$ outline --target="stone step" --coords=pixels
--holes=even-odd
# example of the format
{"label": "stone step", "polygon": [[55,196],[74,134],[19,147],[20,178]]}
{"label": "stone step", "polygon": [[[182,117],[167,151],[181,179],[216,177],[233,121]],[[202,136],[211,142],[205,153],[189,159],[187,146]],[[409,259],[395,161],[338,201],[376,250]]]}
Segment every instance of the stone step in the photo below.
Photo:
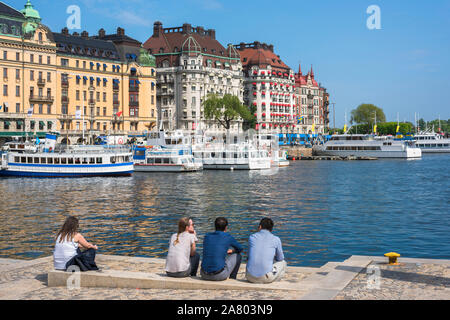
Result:
{"label": "stone step", "polygon": [[48,273],[48,287],[66,287],[68,282],[75,284],[74,279],[79,276],[80,287],[128,288],[151,289],[179,289],[202,290],[284,290],[298,291],[300,293],[307,293],[301,283],[279,282],[268,284],[253,284],[243,279],[219,281],[205,281],[197,277],[189,278],[172,278],[160,273],[148,273],[110,270],[96,271],[90,271],[77,273],[73,273],[55,270]]}

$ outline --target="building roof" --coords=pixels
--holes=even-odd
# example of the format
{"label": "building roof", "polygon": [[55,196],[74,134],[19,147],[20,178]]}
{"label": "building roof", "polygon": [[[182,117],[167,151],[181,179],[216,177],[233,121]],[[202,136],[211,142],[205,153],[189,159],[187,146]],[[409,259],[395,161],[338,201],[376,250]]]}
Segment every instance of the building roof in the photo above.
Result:
{"label": "building roof", "polygon": [[319,85],[315,79],[314,72],[312,67],[311,65],[311,70],[309,71],[307,75],[303,75],[301,70],[301,66],[299,63],[299,68],[298,73],[295,74],[295,85],[298,86],[305,86],[309,83],[308,82],[309,77],[312,83],[312,86],[317,87],[319,87]]}
{"label": "building roof", "polygon": [[202,27],[193,27],[189,24],[185,23],[182,27],[163,28],[161,22],[158,21],[154,23],[154,30],[153,35],[142,45],[154,55],[158,54],[179,52],[183,49],[187,49],[186,46],[189,45],[191,49],[200,47],[202,54],[207,54],[227,58],[229,58],[227,50],[215,38],[215,29],[205,29]]}
{"label": "building roof", "polygon": [[2,2],[0,2],[0,14],[7,16],[24,19],[25,18],[23,14],[19,11]]}
{"label": "building roof", "polygon": [[86,31],[79,35],[76,33],[70,35],[65,27],[60,34],[53,32],[54,39],[57,44],[57,51],[61,53],[77,55],[78,56],[87,56],[91,58],[107,59],[112,60],[119,60],[117,49],[112,41],[107,41],[98,39],[90,38]]}
{"label": "building roof", "polygon": [[36,19],[40,21],[41,19],[41,18],[38,11],[34,9],[33,5],[31,4],[30,0],[27,0],[27,3],[25,4],[25,8],[21,10],[21,12],[24,16],[28,18],[32,18]]}
{"label": "building roof", "polygon": [[252,67],[253,66],[257,66],[260,68],[266,68],[270,65],[274,70],[279,71],[286,72],[292,69],[284,63],[280,58],[280,57],[273,52],[273,45],[269,45],[255,41],[256,42],[245,44],[247,43],[241,43],[234,46],[239,53],[244,70]]}
{"label": "building roof", "polygon": [[123,28],[119,27],[118,26],[116,33],[112,34],[106,34],[104,28],[100,29],[98,35],[90,37],[93,39],[98,39],[107,41],[111,41],[118,44],[134,45],[138,47],[142,46],[141,45],[141,42],[133,38],[132,38],[125,34],[125,30]]}

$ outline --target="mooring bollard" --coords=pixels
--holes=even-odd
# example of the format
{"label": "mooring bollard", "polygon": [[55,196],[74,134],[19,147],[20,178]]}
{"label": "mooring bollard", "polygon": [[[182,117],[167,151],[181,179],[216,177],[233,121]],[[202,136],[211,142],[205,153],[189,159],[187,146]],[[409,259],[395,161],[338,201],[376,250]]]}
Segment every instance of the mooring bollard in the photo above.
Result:
{"label": "mooring bollard", "polygon": [[389,265],[399,265],[398,261],[397,263],[397,258],[401,256],[400,254],[393,252],[389,252],[391,253],[387,253],[383,255],[389,258]]}

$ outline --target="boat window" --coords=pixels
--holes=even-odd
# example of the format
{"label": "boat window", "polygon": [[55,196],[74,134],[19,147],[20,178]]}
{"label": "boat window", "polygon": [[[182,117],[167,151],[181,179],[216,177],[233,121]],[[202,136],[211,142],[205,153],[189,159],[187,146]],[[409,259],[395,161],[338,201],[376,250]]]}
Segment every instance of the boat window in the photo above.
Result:
{"label": "boat window", "polygon": [[128,156],[125,157],[125,162],[129,162],[130,161],[130,157]]}
{"label": "boat window", "polygon": [[227,156],[226,152],[223,152],[222,158],[226,159],[227,157]]}
{"label": "boat window", "polygon": [[211,158],[215,158],[215,152],[212,152],[211,154]]}
{"label": "boat window", "polygon": [[238,154],[236,153],[234,153],[234,158],[237,159],[238,158]]}
{"label": "boat window", "polygon": [[163,163],[165,164],[169,164],[170,163],[170,159],[168,158],[163,158]]}
{"label": "boat window", "polygon": [[81,164],[81,162],[80,158],[75,158],[75,164]]}
{"label": "boat window", "polygon": [[88,164],[88,158],[83,158],[82,160],[82,164]]}
{"label": "boat window", "polygon": [[99,158],[96,158],[96,163],[98,164],[102,164],[103,163],[103,159],[101,157],[97,157]]}
{"label": "boat window", "polygon": [[21,157],[21,163],[26,163],[26,157]]}
{"label": "boat window", "polygon": [[19,163],[19,159],[20,161],[19,157],[15,157],[14,160],[15,158],[14,162]]}
{"label": "boat window", "polygon": [[61,164],[66,164],[67,163],[67,159],[65,158],[61,158],[60,160]]}
{"label": "boat window", "polygon": [[37,157],[34,158],[34,163],[37,164],[39,163],[39,158]]}
{"label": "boat window", "polygon": [[116,157],[110,157],[110,163],[115,164],[116,162]]}
{"label": "boat window", "polygon": [[247,159],[248,159],[248,152],[244,152],[244,158]]}
{"label": "boat window", "polygon": [[48,158],[47,161],[48,164],[53,164],[53,158]]}
{"label": "boat window", "polygon": [[43,158],[41,158],[41,164],[46,164],[47,163],[46,159],[47,160],[45,157]]}
{"label": "boat window", "polygon": [[95,164],[95,158],[89,158],[89,164]]}
{"label": "boat window", "polygon": [[59,164],[60,162],[60,158],[54,158],[54,164]]}
{"label": "boat window", "polygon": [[162,163],[162,159],[160,158],[155,158],[155,164],[161,164]]}
{"label": "boat window", "polygon": [[72,158],[68,158],[68,164],[73,164],[74,163],[74,159]]}

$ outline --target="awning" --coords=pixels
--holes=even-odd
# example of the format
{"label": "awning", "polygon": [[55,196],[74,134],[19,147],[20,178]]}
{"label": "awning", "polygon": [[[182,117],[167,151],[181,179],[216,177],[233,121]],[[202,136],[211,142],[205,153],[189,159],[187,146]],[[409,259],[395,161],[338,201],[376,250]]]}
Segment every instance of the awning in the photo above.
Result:
{"label": "awning", "polygon": [[94,77],[90,77],[90,80],[93,81],[95,80]]}
{"label": "awning", "polygon": [[39,125],[44,126],[45,125],[44,121],[39,121]]}
{"label": "awning", "polygon": [[216,66],[218,66],[222,65],[220,61],[215,61]]}
{"label": "awning", "polygon": [[230,67],[230,64],[227,62],[225,62],[224,65],[226,67]]}
{"label": "awning", "polygon": [[4,121],[4,124],[8,126],[10,125],[10,122],[8,121]]}
{"label": "awning", "polygon": [[101,78],[98,77],[96,78],[97,82],[101,82]]}
{"label": "awning", "polygon": [[137,72],[136,68],[132,67],[134,68],[131,68],[131,72]]}
{"label": "awning", "polygon": [[120,83],[120,80],[117,79],[113,79],[113,83]]}
{"label": "awning", "polygon": [[103,81],[105,82],[109,81],[105,78],[103,78]]}
{"label": "awning", "polygon": [[23,121],[22,120],[18,120],[17,123],[17,125],[23,125]]}
{"label": "awning", "polygon": [[142,83],[138,80],[136,80],[135,82],[136,84],[140,84]]}
{"label": "awning", "polygon": [[80,80],[81,78],[78,74],[76,77],[77,80]]}
{"label": "awning", "polygon": [[97,67],[100,67],[101,65],[101,63],[97,63]]}
{"label": "awning", "polygon": [[30,124],[35,124],[35,122],[36,121],[32,120],[31,119]]}
{"label": "awning", "polygon": [[83,76],[84,81],[85,80],[88,80],[87,76]]}
{"label": "awning", "polygon": [[52,122],[50,121],[48,121],[47,124],[48,127],[52,125]]}
{"label": "awning", "polygon": [[90,62],[90,65],[93,66],[94,66],[94,62]]}
{"label": "awning", "polygon": [[106,70],[107,66],[106,63],[105,65],[104,63],[103,66]]}

